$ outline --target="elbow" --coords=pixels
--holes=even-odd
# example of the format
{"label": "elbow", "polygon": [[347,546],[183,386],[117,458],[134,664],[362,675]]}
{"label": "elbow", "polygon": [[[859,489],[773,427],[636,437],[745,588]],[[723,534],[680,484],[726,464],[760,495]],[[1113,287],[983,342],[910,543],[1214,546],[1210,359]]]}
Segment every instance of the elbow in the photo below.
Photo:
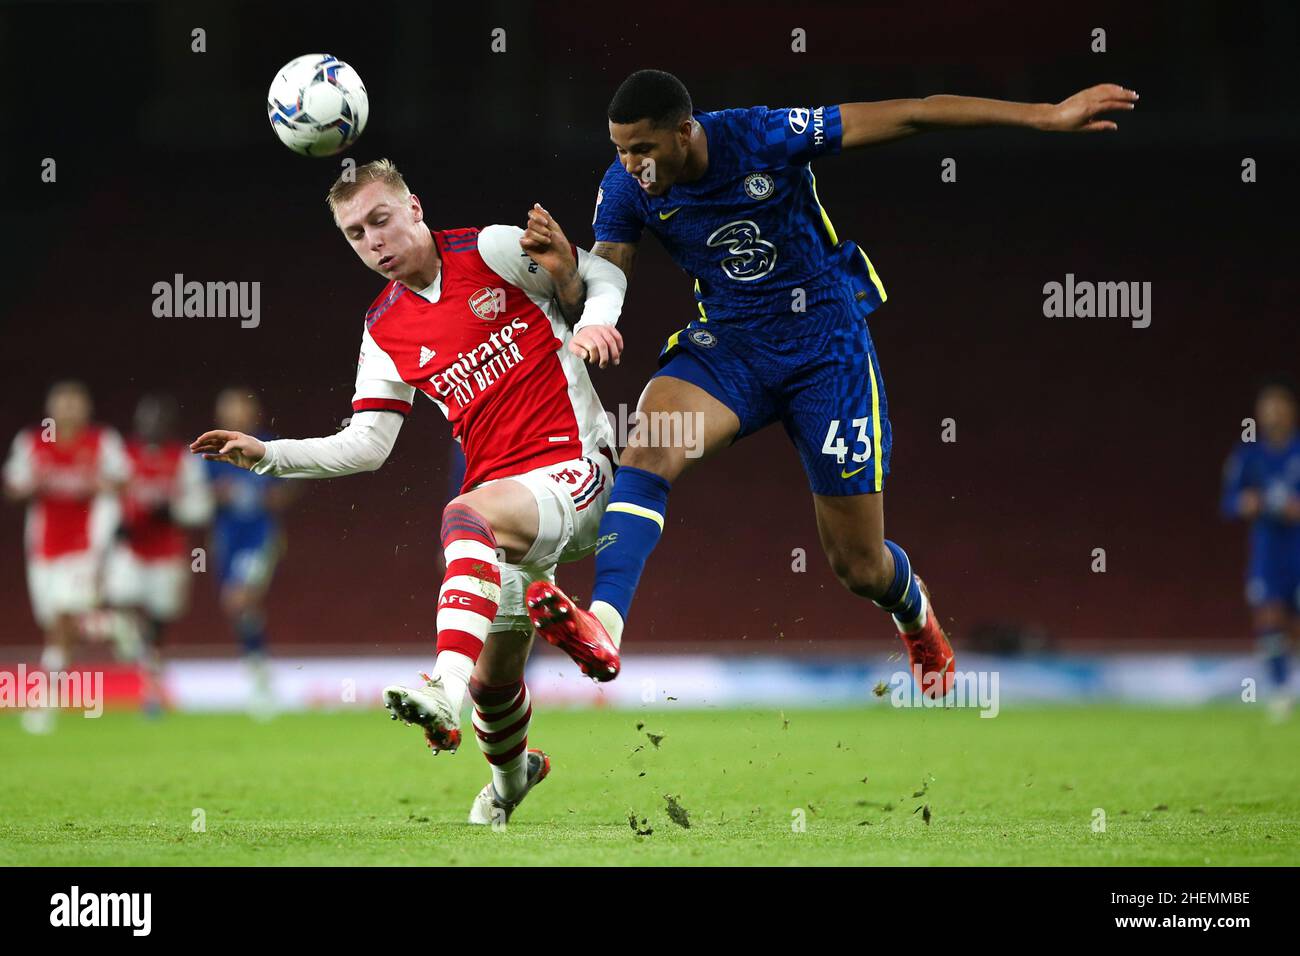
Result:
{"label": "elbow", "polygon": [[359,464],[359,471],[366,473],[377,471],[385,464],[389,454],[389,449],[377,444],[373,444],[370,449],[370,453]]}
{"label": "elbow", "polygon": [[937,128],[942,125],[935,117],[935,108],[937,104],[937,96],[909,99],[904,101],[905,106],[902,119],[902,126],[907,133],[915,133]]}
{"label": "elbow", "polygon": [[390,433],[373,421],[358,422],[354,420],[349,428],[357,431],[355,451],[345,474],[376,472],[386,461],[392,450],[396,435],[395,430]]}

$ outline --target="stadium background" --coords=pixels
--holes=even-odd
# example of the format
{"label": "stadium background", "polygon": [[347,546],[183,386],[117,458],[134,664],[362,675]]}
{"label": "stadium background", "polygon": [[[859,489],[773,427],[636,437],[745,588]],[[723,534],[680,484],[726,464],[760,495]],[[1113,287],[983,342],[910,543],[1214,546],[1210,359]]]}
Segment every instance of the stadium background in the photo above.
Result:
{"label": "stadium background", "polygon": [[[595,186],[610,159],[603,108],[629,71],[651,65],[678,73],[701,108],[802,105],[950,93],[1053,102],[1092,83],[1115,80],[1141,92],[1140,108],[1111,135],[1066,138],[1016,130],[937,134],[818,162],[819,192],[838,231],[866,248],[890,296],[871,321],[887,384],[896,443],[887,493],[888,532],[913,554],[961,651],[1034,644],[1073,651],[1251,652],[1241,584],[1245,531],[1217,517],[1220,466],[1252,408],[1254,382],[1265,371],[1294,371],[1295,225],[1286,215],[1297,156],[1295,92],[1286,70],[1296,38],[1296,10],[1236,4],[1095,4],[1070,10],[950,2],[898,9],[849,4],[654,4],[651,8],[400,5],[250,4],[7,6],[0,14],[0,64],[11,90],[2,150],[7,259],[0,281],[5,351],[0,437],[38,420],[46,387],[60,377],[88,381],[101,419],[127,431],[135,399],[148,390],[175,393],[191,436],[210,425],[214,394],[227,383],[248,383],[261,394],[277,436],[331,434],[348,412],[361,316],[380,286],[336,235],[322,200],[338,162],[302,160],[277,144],[264,119],[265,86],[284,60],[321,49],[352,63],[366,80],[373,112],[353,157],[395,159],[437,226],[520,222],[533,200],[547,204],[575,242],[588,247]],[[680,482],[670,502],[669,527],[638,595],[628,648],[749,656],[835,653],[882,658],[899,648],[883,615],[841,590],[822,559],[801,466],[780,429],[767,429]],[[421,402],[381,472],[308,485],[287,519],[289,550],[271,594],[270,639],[280,653],[430,653],[438,580],[434,551],[447,481],[448,428],[432,404]],[[634,405],[664,339],[693,314],[689,282],[647,237],[621,324],[628,348],[621,368],[593,375],[607,409]],[[242,330],[237,319],[154,318],[151,286],[178,273],[201,281],[261,281],[261,327]],[[1081,279],[1152,282],[1154,321],[1043,318],[1043,284],[1070,273]],[[24,657],[40,643],[24,587],[19,508],[0,511],[0,660]],[[167,638],[177,656],[234,655],[210,582],[197,581],[192,612]],[[590,563],[562,568],[560,582],[587,594]],[[1088,52],[1092,28],[1107,29],[1107,53]],[[1241,183],[1242,158],[1258,160],[1259,182]],[[42,158],[57,159],[57,184],[40,182]],[[793,28],[807,29],[808,53],[789,51]],[[957,159],[958,182],[939,182],[943,158]],[[192,28],[206,29],[207,53],[190,52]],[[492,28],[506,29],[507,52],[490,53]],[[940,441],[943,419],[956,420],[957,442]],[[1107,572],[1092,573],[1093,548],[1105,548]],[[807,571],[791,570],[795,548],[806,549]]]}

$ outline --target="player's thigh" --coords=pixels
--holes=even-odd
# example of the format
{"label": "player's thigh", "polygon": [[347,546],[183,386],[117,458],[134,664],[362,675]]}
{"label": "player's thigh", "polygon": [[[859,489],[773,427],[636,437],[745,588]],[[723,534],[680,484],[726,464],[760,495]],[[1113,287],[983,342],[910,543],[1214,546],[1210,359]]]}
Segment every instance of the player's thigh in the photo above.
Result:
{"label": "player's thigh", "polygon": [[532,630],[524,598],[528,586],[535,581],[555,582],[556,564],[579,559],[595,549],[600,513],[608,499],[613,482],[612,465],[603,455],[562,462],[503,480],[497,484],[511,484],[524,490],[531,498],[535,523],[534,537],[524,554],[508,554],[500,566],[501,588],[497,614],[490,628],[490,635],[518,630]]}
{"label": "player's thigh", "polygon": [[1251,610],[1252,625],[1257,632],[1278,632],[1286,629],[1289,616],[1287,607],[1282,601],[1265,601],[1254,606]]}
{"label": "player's thigh", "polygon": [[117,546],[110,552],[105,562],[103,582],[103,599],[108,605],[118,607],[132,607],[142,603],[147,592],[142,565],[127,546]]}
{"label": "player's thigh", "polygon": [[1273,549],[1256,549],[1252,554],[1247,573],[1246,590],[1246,601],[1250,608],[1253,626],[1258,631],[1279,631],[1285,629],[1289,615],[1288,611],[1295,593],[1284,557]]}
{"label": "player's thigh", "polygon": [[695,463],[711,456],[733,442],[741,427],[740,419],[730,407],[700,384],[663,373],[651,379],[640,397],[626,446],[620,456],[620,463],[652,472],[673,482]]}
{"label": "player's thigh", "polygon": [[28,565],[28,578],[34,611],[42,627],[48,627],[57,617],[78,615],[94,609],[99,600],[99,565],[96,556],[90,552],[80,552],[49,559],[34,559]]}
{"label": "player's thigh", "polygon": [[571,529],[555,555],[558,563],[569,563],[583,559],[595,551],[598,543],[600,524],[609,502],[614,482],[614,469],[612,464],[605,456],[597,455],[585,460],[591,464],[592,470],[580,487],[569,495],[569,500],[562,502],[571,519]]}
{"label": "player's thigh", "polygon": [[142,562],[144,590],[141,600],[137,602],[152,619],[167,623],[173,622],[183,614],[188,604],[191,572],[186,561],[182,559],[160,559]]}
{"label": "player's thigh", "polygon": [[502,481],[523,488],[531,497],[534,522],[532,541],[526,551],[508,553],[505,561],[522,566],[552,569],[557,563],[577,560],[595,548],[600,513],[607,503],[613,483],[613,465],[605,455],[596,454],[543,467]]}
{"label": "player's thigh", "polygon": [[48,630],[52,624],[54,613],[48,598],[49,590],[47,562],[37,558],[29,557],[26,566],[28,589],[34,619],[42,630]]}
{"label": "player's thigh", "polygon": [[230,553],[221,584],[221,602],[227,613],[231,616],[260,610],[270,586],[281,551],[280,542],[274,538],[252,546],[242,547]]}
{"label": "player's thigh", "polygon": [[489,482],[455,498],[450,504],[467,506],[481,515],[491,528],[499,549],[503,551],[507,561],[520,562],[532,548],[539,531],[539,514],[534,492],[523,483],[512,477]]}
{"label": "player's thigh", "polygon": [[781,422],[800,456],[813,494],[820,496],[853,496],[881,492],[890,466],[892,435],[882,375],[864,323],[859,322],[836,331],[821,356],[813,356],[784,389],[780,401]]}

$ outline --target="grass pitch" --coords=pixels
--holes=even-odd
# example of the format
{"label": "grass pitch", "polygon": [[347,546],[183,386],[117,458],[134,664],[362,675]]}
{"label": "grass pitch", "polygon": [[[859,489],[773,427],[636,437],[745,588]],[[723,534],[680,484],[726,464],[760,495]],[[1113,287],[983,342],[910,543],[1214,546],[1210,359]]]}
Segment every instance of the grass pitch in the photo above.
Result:
{"label": "grass pitch", "polygon": [[[0,865],[303,865],[330,864],[507,865],[875,864],[1015,865],[1296,865],[1300,857],[1300,721],[1270,727],[1259,708],[1241,706],[1188,711],[1090,707],[1003,711],[996,719],[980,719],[976,710],[908,710],[868,705],[860,709],[785,712],[763,711],[537,711],[531,741],[551,753],[553,772],[526,800],[505,833],[464,824],[471,800],[489,776],[470,736],[459,754],[431,757],[416,729],[387,721],[385,712],[295,714],[261,725],[240,716],[172,715],[153,723],[134,713],[110,713],[96,721],[65,715],[51,738],[26,737],[12,713],[0,718]],[[667,794],[686,811],[689,829],[671,820]],[[1105,832],[1093,832],[1098,810],[1105,813]]]}

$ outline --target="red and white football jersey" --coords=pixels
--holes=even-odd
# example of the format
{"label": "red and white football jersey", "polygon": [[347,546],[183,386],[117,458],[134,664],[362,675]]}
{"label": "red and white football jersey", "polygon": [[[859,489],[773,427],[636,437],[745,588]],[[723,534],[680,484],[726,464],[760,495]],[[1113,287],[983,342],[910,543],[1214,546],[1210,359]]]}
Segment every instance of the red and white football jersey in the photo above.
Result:
{"label": "red and white football jersey", "polygon": [[435,402],[447,417],[467,459],[463,491],[481,482],[587,456],[615,446],[613,433],[581,359],[566,348],[571,333],[555,301],[551,276],[519,248],[519,227],[494,225],[433,232],[442,266],[433,284],[418,294],[395,280],[389,283],[367,312],[353,400],[353,411],[386,410],[409,413],[417,388]]}
{"label": "red and white football jersey", "polygon": [[44,429],[32,427],[24,430],[16,436],[4,470],[5,482],[17,489],[37,488],[27,510],[26,547],[29,559],[49,559],[105,546],[109,529],[95,519],[96,506],[110,486],[119,484],[127,478],[127,466],[122,440],[116,431],[107,426],[87,425],[75,438],[43,440]]}
{"label": "red and white football jersey", "polygon": [[[129,480],[121,496],[122,522],[127,531],[130,550],[141,559],[152,560],[175,557],[186,552],[187,540],[183,509],[197,497],[208,497],[207,480],[201,459],[190,453],[188,446],[181,442],[149,443],[137,438],[127,440],[125,449],[129,467]],[[168,506],[169,512],[161,512],[162,506]],[[198,506],[206,512],[205,501]]]}

